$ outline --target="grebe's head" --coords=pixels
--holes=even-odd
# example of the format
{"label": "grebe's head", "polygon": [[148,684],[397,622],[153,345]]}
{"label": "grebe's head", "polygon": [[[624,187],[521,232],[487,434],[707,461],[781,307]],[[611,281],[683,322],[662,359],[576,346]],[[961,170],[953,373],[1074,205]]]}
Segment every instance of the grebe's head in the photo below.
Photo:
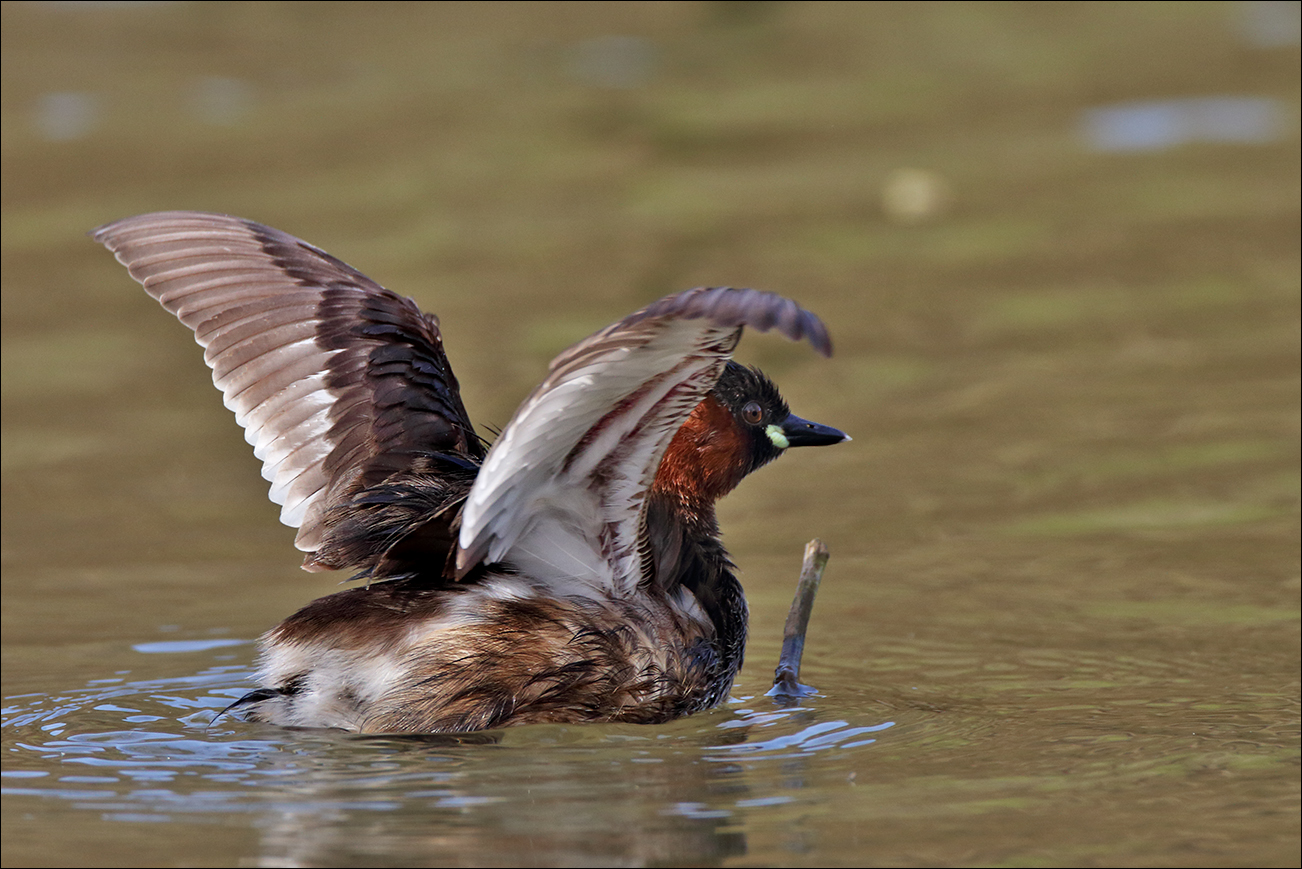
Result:
{"label": "grebe's head", "polygon": [[851,439],[836,428],[805,420],[791,413],[775,384],[760,371],[729,361],[713,389],[697,406],[672,440],[663,460],[653,489],[675,492],[687,500],[711,503],[731,491],[746,475],[778,457],[789,447],[830,445]]}

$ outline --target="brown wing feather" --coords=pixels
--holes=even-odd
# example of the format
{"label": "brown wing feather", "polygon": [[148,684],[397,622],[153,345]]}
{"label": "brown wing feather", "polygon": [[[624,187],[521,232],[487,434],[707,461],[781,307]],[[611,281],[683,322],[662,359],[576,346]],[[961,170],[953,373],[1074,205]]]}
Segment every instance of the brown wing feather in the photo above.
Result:
{"label": "brown wing feather", "polygon": [[295,544],[308,553],[321,549],[326,533],[324,515],[362,490],[410,468],[429,453],[450,453],[478,460],[484,453],[459,396],[459,387],[444,352],[437,319],[323,251],[278,230],[230,216],[189,212],[166,212],[128,218],[93,230],[94,239],[106,245],[153,297],[195,332],[217,384],[264,464],[273,500],[283,505],[282,521],[300,529]]}
{"label": "brown wing feather", "polygon": [[478,564],[506,561],[572,595],[626,590],[641,578],[643,502],[671,438],[718,379],[746,325],[762,331],[775,330],[793,340],[807,339],[823,355],[831,355],[831,343],[822,321],[789,299],[762,290],[719,287],[699,288],[668,296],[579,342],[552,361],[546,380],[522,403],[490,451],[468,497],[459,535],[458,572],[463,574]]}

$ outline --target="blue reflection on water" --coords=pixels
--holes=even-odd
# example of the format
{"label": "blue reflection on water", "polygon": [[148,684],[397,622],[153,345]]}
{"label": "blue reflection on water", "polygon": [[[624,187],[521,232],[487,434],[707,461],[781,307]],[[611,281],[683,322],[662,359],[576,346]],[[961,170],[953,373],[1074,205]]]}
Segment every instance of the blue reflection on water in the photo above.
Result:
{"label": "blue reflection on water", "polygon": [[131,648],[137,652],[147,654],[166,654],[207,651],[214,649],[248,644],[250,640],[240,639],[214,639],[210,640],[164,641],[135,644]]}
{"label": "blue reflection on water", "polygon": [[1218,96],[1130,102],[1085,109],[1082,115],[1082,132],[1087,144],[1095,150],[1111,152],[1126,151],[1153,151],[1199,142],[1259,145],[1276,140],[1283,134],[1283,110],[1277,100],[1263,97],[1235,96]]}
{"label": "blue reflection on water", "polygon": [[[889,721],[874,725],[853,727],[844,721],[824,721],[813,724],[794,733],[783,733],[768,739],[729,745],[710,747],[714,751],[727,752],[727,757],[710,758],[716,760],[735,760],[737,754],[748,754],[781,753],[785,755],[804,754],[831,748],[847,749],[872,744],[877,738],[860,738],[867,734],[880,732],[895,726],[895,722]],[[726,722],[720,727],[768,725],[790,713],[760,713],[732,722]]]}

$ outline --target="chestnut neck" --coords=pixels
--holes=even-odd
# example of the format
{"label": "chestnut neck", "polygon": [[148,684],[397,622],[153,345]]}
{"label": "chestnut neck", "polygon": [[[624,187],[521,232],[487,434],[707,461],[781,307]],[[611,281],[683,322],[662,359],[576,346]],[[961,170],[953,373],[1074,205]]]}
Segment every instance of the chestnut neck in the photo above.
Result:
{"label": "chestnut neck", "polygon": [[752,467],[749,434],[738,423],[730,410],[712,393],[697,405],[670,442],[647,497],[647,530],[651,548],[654,583],[667,593],[681,587],[688,590],[714,626],[714,638],[709,644],[709,668],[718,674],[715,690],[726,694],[742,661],[747,629],[747,610],[741,586],[733,574],[731,562],[720,540],[714,503],[734,488]]}
{"label": "chestnut neck", "polygon": [[729,409],[710,393],[698,404],[670,442],[651,487],[650,497],[663,502],[694,536],[717,537],[718,531],[714,503],[734,489],[750,469],[748,434],[742,429]]}

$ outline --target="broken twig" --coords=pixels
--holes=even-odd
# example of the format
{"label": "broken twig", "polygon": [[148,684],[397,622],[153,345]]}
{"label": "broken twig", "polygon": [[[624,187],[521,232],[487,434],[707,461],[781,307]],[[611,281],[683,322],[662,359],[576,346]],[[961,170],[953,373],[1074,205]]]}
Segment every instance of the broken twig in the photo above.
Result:
{"label": "broken twig", "polygon": [[808,624],[814,601],[829,555],[827,547],[817,538],[806,544],[803,564],[796,594],[785,623],[783,646],[775,673],[774,685],[766,695],[785,700],[799,699],[816,692],[814,687],[799,684],[798,680]]}

